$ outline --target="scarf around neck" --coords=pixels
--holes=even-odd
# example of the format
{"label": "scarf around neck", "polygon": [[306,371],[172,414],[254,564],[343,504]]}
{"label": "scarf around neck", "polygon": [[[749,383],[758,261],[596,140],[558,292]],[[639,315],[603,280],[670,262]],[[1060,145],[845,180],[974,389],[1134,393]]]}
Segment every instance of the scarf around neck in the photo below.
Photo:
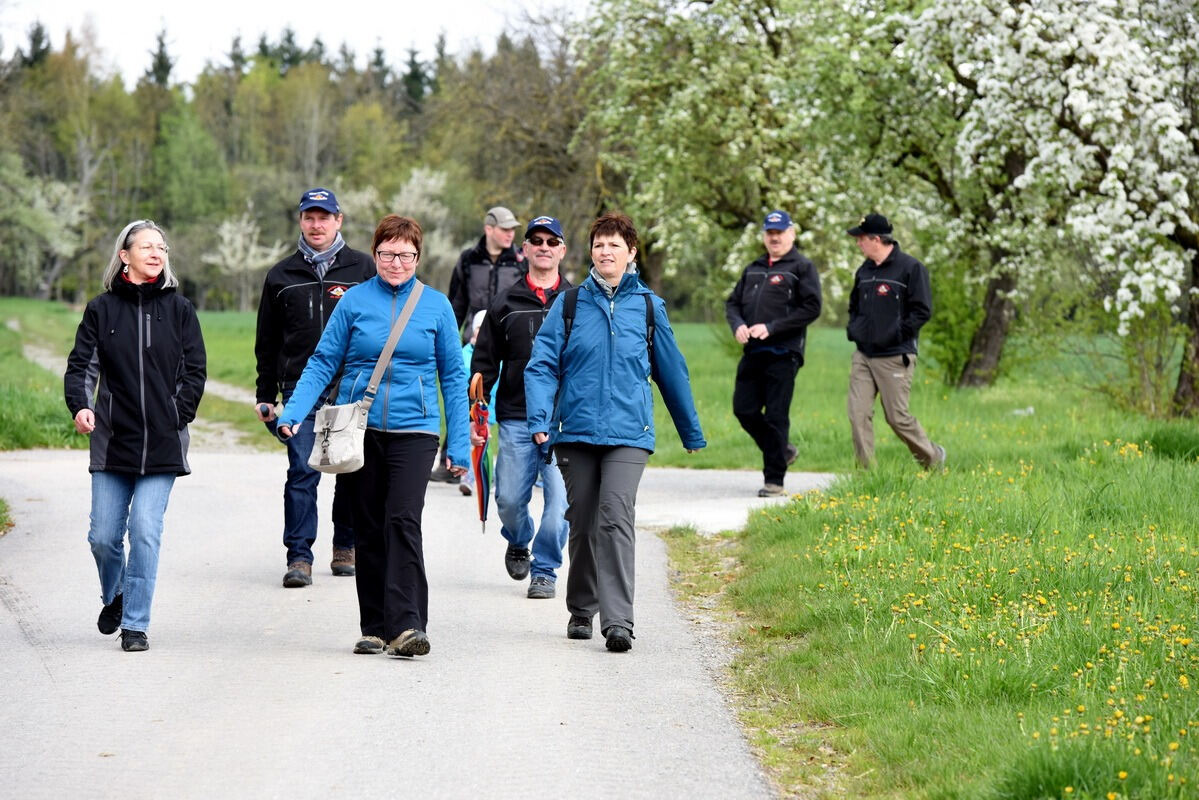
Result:
{"label": "scarf around neck", "polygon": [[326,250],[319,252],[315,251],[308,243],[302,233],[299,238],[298,248],[302,256],[313,268],[319,278],[323,279],[337,254],[345,245],[342,235],[338,231],[333,242]]}

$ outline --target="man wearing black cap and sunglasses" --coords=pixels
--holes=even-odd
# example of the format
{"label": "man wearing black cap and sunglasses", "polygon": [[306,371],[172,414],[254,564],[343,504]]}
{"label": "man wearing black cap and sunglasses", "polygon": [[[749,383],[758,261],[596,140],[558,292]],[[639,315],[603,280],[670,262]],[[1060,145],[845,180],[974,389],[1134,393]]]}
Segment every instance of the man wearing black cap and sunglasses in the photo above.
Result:
{"label": "man wearing black cap and sunglasses", "polygon": [[819,277],[814,264],[795,248],[796,231],[789,214],[778,209],[767,214],[762,225],[765,254],[747,266],[726,302],[726,318],[737,341],[745,347],[737,369],[733,399],[734,415],[762,452],[764,484],[758,495],[764,497],[785,495],[783,483],[787,468],[798,456],[797,448],[789,442],[789,416],[796,374],[803,362],[807,326],[820,317],[822,300]]}
{"label": "man wearing black cap and sunglasses", "polygon": [[873,416],[875,397],[880,396],[888,424],[905,444],[919,463],[927,469],[943,465],[946,459],[946,448],[932,442],[908,407],[911,384],[916,359],[919,329],[931,318],[932,306],[928,270],[915,258],[901,251],[892,234],[892,226],[882,214],[870,213],[848,231],[866,259],[857,270],[849,302],[848,338],[857,345],[853,355],[847,403],[856,459],[862,467],[869,468],[874,460]]}

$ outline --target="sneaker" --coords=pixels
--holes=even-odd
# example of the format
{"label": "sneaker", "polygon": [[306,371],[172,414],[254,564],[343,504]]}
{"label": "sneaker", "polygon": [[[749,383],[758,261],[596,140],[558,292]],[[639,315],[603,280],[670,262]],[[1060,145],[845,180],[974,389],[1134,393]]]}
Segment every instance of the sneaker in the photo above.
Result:
{"label": "sneaker", "polygon": [[102,607],[102,609],[97,620],[97,626],[100,632],[105,635],[110,635],[116,632],[119,627],[123,612],[123,594],[117,594],[112,602]]}
{"label": "sneaker", "polygon": [[430,472],[429,480],[435,482],[441,482],[453,484],[458,484],[460,480],[458,476],[453,475],[444,465],[444,463],[440,463]]}
{"label": "sneaker", "polygon": [[299,561],[288,564],[288,570],[285,574],[283,580],[283,586],[287,588],[299,588],[307,586],[312,583],[311,572],[311,563]]}
{"label": "sneaker", "polygon": [[424,632],[413,629],[407,629],[388,644],[388,654],[395,656],[405,656],[426,655],[431,651],[431,646],[427,636]]}
{"label": "sneaker", "polygon": [[612,652],[625,652],[631,649],[633,635],[631,631],[623,626],[613,625],[606,632],[606,648]]}
{"label": "sneaker", "polygon": [[795,445],[788,443],[785,452],[786,465],[792,465],[797,460],[798,454],[798,450]]}
{"label": "sneaker", "polygon": [[523,580],[529,575],[530,565],[530,551],[526,548],[520,548],[509,544],[506,550],[504,559],[507,572],[513,580]]}
{"label": "sneaker", "polygon": [[771,497],[786,496],[786,489],[781,485],[777,484],[766,483],[758,492],[758,497]]}
{"label": "sneaker", "polygon": [[556,591],[554,580],[548,577],[539,575],[532,578],[527,592],[527,599],[551,599],[555,597]]}
{"label": "sneaker", "polygon": [[468,497],[472,495],[472,490],[470,486],[464,483],[459,482],[458,487],[461,494]]}
{"label": "sneaker", "polygon": [[946,464],[947,454],[946,450],[942,445],[934,444],[937,455],[933,460],[928,467],[928,469],[933,469],[942,467]]}
{"label": "sneaker", "polygon": [[374,636],[369,636],[363,635],[356,643],[353,649],[353,653],[358,654],[381,654],[384,650],[386,646],[382,638]]}
{"label": "sneaker", "polygon": [[122,630],[120,636],[122,649],[127,652],[136,652],[145,651],[149,649],[148,639],[145,633],[140,631],[126,630]]}
{"label": "sneaker", "polygon": [[354,548],[338,548],[334,547],[332,555],[332,560],[330,566],[333,575],[338,576],[351,576],[355,575],[355,552]]}
{"label": "sneaker", "polygon": [[591,639],[593,630],[591,618],[589,617],[572,614],[567,626],[567,639],[586,640]]}

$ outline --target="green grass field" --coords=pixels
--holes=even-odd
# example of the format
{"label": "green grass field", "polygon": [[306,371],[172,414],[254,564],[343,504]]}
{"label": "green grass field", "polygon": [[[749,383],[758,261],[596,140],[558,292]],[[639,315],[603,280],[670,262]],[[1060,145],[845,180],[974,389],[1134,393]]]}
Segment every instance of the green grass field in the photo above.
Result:
{"label": "green grass field", "polygon": [[[802,797],[939,798],[1181,798],[1198,796],[1199,650],[1193,638],[1199,627],[1199,427],[1193,422],[1155,422],[1117,410],[1071,382],[1070,366],[1038,361],[986,390],[956,391],[937,383],[930,365],[918,369],[911,409],[950,454],[946,471],[922,472],[877,413],[878,468],[855,470],[844,406],[850,347],[840,329],[812,330],[805,368],[799,372],[792,412],[792,439],[801,452],[794,469],[836,471],[843,475],[831,488],[752,516],[745,531],[704,538],[682,530],[668,534],[679,592],[690,600],[717,595],[739,649],[732,670],[738,711],[767,767],[788,794]],[[730,412],[736,353],[724,328],[680,323],[675,329],[688,361],[708,449],[687,456],[659,399],[655,465],[759,469],[759,455]],[[16,333],[0,329],[0,393],[4,391],[0,447],[81,446],[61,401],[61,378],[22,361]],[[211,376],[250,389],[253,383],[253,314],[202,314]],[[23,334],[67,351],[79,313],[49,304],[0,299],[0,319],[20,318]],[[206,398],[201,415],[231,421],[267,441],[240,405]]]}

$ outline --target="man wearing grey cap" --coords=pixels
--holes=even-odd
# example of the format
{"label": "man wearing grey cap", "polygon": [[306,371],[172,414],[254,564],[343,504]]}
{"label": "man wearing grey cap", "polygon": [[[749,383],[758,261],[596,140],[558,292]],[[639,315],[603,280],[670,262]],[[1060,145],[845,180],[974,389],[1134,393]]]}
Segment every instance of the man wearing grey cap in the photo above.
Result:
{"label": "man wearing grey cap", "polygon": [[[485,311],[494,299],[518,281],[526,270],[522,254],[512,246],[519,222],[510,210],[500,205],[486,211],[483,222],[484,234],[474,246],[463,250],[453,270],[447,294],[452,305],[459,328],[463,330],[463,343],[469,342],[472,331],[468,328],[478,311]],[[444,466],[444,459],[440,452],[430,476],[431,480],[453,483],[459,482]]]}
{"label": "man wearing grey cap", "polygon": [[726,302],[726,318],[736,339],[744,347],[735,378],[733,408],[738,421],[762,452],[764,485],[757,494],[763,497],[783,495],[786,468],[797,459],[798,449],[789,442],[789,417],[796,373],[803,363],[807,327],[820,316],[822,304],[819,276],[813,263],[795,248],[796,233],[791,218],[784,210],[773,210],[765,216],[762,229],[766,253],[747,266]]}
{"label": "man wearing grey cap", "polygon": [[881,398],[886,421],[908,448],[918,462],[927,469],[942,466],[947,458],[945,448],[931,441],[916,418],[910,413],[908,405],[920,328],[931,318],[932,304],[928,271],[921,262],[901,250],[892,235],[892,226],[884,215],[871,212],[847,231],[865,257],[856,273],[849,301],[847,335],[856,346],[852,361],[847,407],[857,462],[864,468],[870,467],[874,459],[873,414],[876,395]]}

